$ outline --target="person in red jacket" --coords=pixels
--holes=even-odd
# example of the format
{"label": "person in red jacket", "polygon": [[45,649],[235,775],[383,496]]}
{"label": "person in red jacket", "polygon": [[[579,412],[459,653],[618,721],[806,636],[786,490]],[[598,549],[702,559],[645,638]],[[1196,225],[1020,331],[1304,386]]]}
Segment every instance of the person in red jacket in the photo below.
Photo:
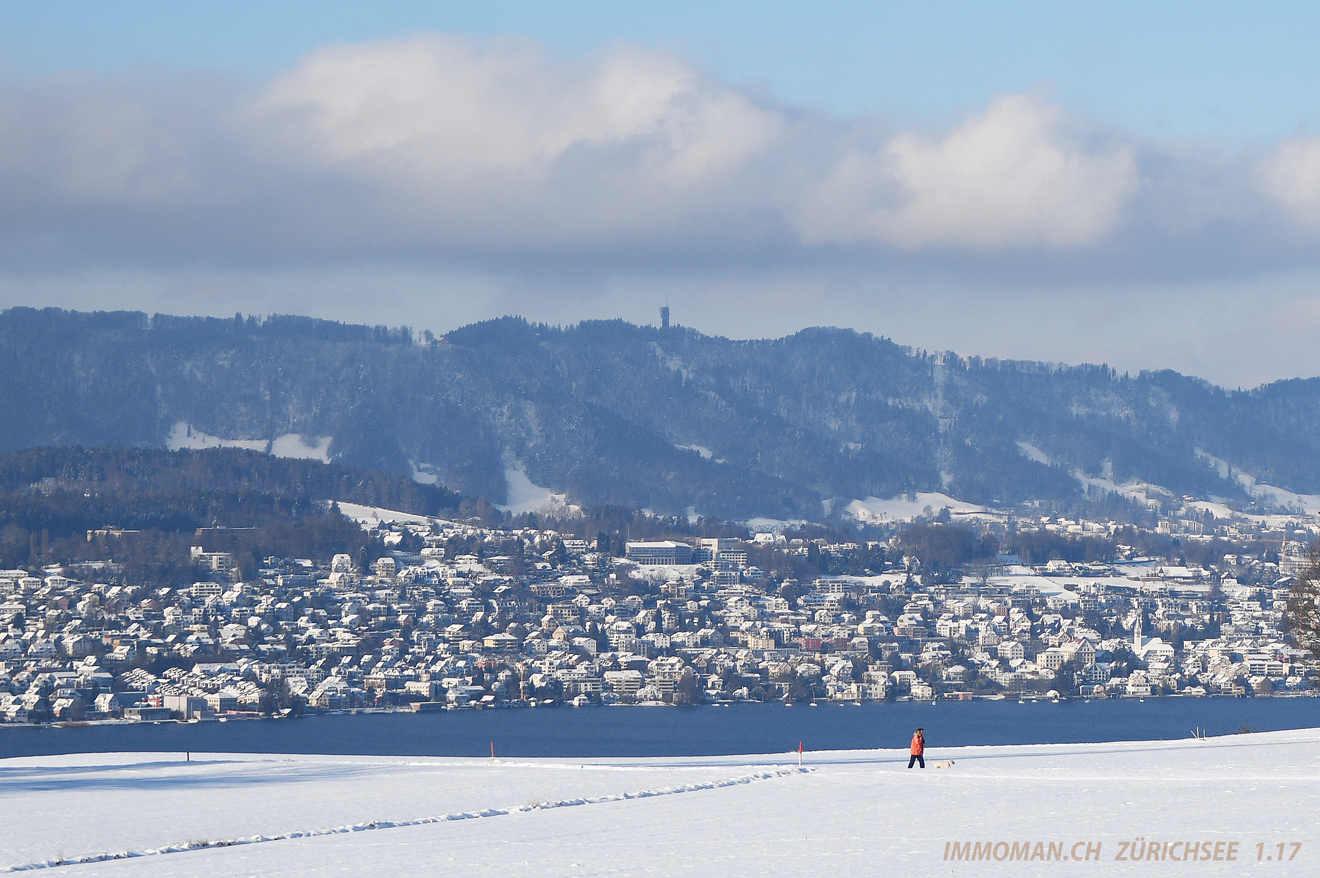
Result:
{"label": "person in red jacket", "polygon": [[910,747],[910,757],[908,768],[912,768],[914,763],[919,763],[920,767],[924,770],[924,729],[918,728],[915,732],[912,739]]}

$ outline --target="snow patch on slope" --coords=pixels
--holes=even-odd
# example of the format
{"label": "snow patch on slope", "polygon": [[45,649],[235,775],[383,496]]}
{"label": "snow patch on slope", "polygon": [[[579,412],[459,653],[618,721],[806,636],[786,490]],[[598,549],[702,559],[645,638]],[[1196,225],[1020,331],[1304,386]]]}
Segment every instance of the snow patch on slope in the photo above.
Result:
{"label": "snow patch on slope", "polygon": [[1216,519],[1230,520],[1239,514],[1225,504],[1211,501],[1191,501],[1184,504],[1185,507],[1209,514]]}
{"label": "snow patch on slope", "polygon": [[237,448],[262,452],[269,452],[270,440],[262,439],[225,439],[207,434],[193,428],[185,422],[176,422],[166,440],[167,448],[172,451],[185,449],[196,450],[211,448]]}
{"label": "snow patch on slope", "polygon": [[329,448],[332,436],[305,437],[295,433],[284,434],[273,439],[230,439],[211,435],[194,428],[186,422],[181,421],[174,424],[166,440],[166,447],[173,451],[185,449],[197,450],[212,448],[237,448],[267,453],[280,458],[301,459],[313,459],[325,463],[329,463]]}
{"label": "snow patch on slope", "polygon": [[1039,463],[1049,466],[1053,465],[1053,461],[1051,457],[1043,451],[1030,443],[1023,441],[1018,441],[1016,444],[1023,455],[1033,461]]}
{"label": "snow patch on slope", "polygon": [[1196,448],[1195,454],[1212,465],[1224,480],[1233,479],[1243,486],[1251,497],[1264,502],[1290,508],[1301,508],[1307,515],[1320,513],[1320,495],[1298,493],[1264,483],[1258,482],[1256,478],[1233,466],[1229,462],[1210,454],[1202,449]]}
{"label": "snow patch on slope", "polygon": [[305,437],[298,434],[289,433],[275,438],[270,445],[270,453],[277,457],[295,459],[313,459],[325,463],[329,462],[329,449],[332,437],[328,436],[318,437]]}
{"label": "snow patch on slope", "polygon": [[336,501],[341,513],[348,518],[367,528],[393,523],[414,524],[428,524],[432,522],[442,520],[431,517],[342,501]]}
{"label": "snow patch on slope", "polygon": [[[1172,493],[1165,488],[1138,480],[1133,480],[1120,485],[1113,480],[1112,462],[1106,460],[1100,477],[1089,476],[1079,470],[1070,470],[1071,475],[1086,489],[1094,489],[1119,495],[1147,506],[1159,505],[1158,497],[1171,497]],[[1018,440],[1017,445],[1023,456],[1037,463],[1048,466],[1056,466],[1056,461],[1042,449],[1028,442]]]}
{"label": "snow patch on slope", "polygon": [[497,508],[514,515],[531,513],[576,511],[580,508],[568,503],[566,495],[562,493],[557,493],[546,487],[536,485],[527,475],[523,464],[505,470],[505,476],[508,487],[507,503]]}
{"label": "snow patch on slope", "polygon": [[439,476],[430,464],[409,460],[412,481],[422,484],[435,485],[439,483]]}
{"label": "snow patch on slope", "polygon": [[1086,488],[1093,488],[1120,495],[1128,499],[1136,501],[1150,507],[1158,505],[1161,497],[1165,498],[1172,497],[1172,493],[1163,487],[1138,480],[1133,480],[1122,485],[1118,484],[1110,477],[1090,477],[1078,471],[1073,471],[1073,476]]}
{"label": "snow patch on slope", "polygon": [[912,520],[924,514],[928,508],[933,513],[947,507],[954,515],[984,514],[990,511],[986,507],[964,502],[939,492],[917,492],[886,499],[871,496],[866,498],[854,500],[845,507],[844,515],[862,524],[876,524]]}

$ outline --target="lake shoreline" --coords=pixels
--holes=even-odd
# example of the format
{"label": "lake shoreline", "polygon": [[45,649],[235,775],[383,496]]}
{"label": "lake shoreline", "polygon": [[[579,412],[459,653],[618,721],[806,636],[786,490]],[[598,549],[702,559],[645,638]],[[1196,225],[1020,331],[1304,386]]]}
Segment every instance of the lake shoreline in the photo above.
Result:
{"label": "lake shoreline", "polygon": [[590,710],[594,708],[664,708],[688,710],[738,708],[754,705],[812,708],[833,706],[850,707],[909,704],[916,705],[943,703],[993,702],[1027,704],[1044,703],[1048,704],[1101,703],[1108,701],[1151,702],[1185,700],[1203,701],[1222,700],[1300,700],[1320,698],[1320,690],[1258,697],[1254,699],[1230,695],[1192,695],[1172,694],[1160,696],[1061,697],[1055,698],[1039,695],[1015,698],[1000,694],[967,698],[912,699],[902,698],[895,701],[866,702],[826,700],[791,702],[726,701],[685,705],[662,702],[624,703],[575,705],[570,702],[551,702],[533,703],[513,701],[494,705],[446,705],[431,710],[397,707],[370,707],[341,710],[309,709],[298,715],[265,715],[246,712],[232,712],[200,718],[145,720],[118,718],[32,723],[0,723],[0,730],[26,728],[58,728],[62,729],[154,725],[244,722],[259,721],[283,721],[328,716],[414,715],[418,713],[542,710]]}
{"label": "lake shoreline", "polygon": [[309,715],[290,721],[115,722],[72,726],[27,726],[28,732],[0,735],[0,757],[119,751],[218,752],[403,756],[490,756],[491,750],[504,757],[578,757],[709,756],[797,750],[846,750],[905,745],[915,727],[924,727],[932,750],[942,746],[1077,743],[1214,737],[1246,731],[1274,731],[1320,727],[1320,698],[1240,698],[1207,696],[1202,698],[1115,699],[1059,701],[1002,700],[872,703],[830,702],[816,706],[755,703],[674,710],[517,710],[371,711]]}

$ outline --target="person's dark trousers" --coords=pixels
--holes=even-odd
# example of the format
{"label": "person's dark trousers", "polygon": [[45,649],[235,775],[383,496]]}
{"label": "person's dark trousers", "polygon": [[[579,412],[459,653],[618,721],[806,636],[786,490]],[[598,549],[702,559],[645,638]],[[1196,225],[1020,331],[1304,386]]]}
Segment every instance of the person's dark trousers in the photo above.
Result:
{"label": "person's dark trousers", "polygon": [[912,768],[914,763],[919,763],[920,767],[924,769],[924,755],[912,755],[909,760],[908,769]]}

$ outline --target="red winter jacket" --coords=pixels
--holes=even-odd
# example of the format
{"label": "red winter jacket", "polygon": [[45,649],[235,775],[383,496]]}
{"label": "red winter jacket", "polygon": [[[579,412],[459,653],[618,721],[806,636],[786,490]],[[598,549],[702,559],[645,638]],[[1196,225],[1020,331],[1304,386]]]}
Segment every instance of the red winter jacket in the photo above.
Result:
{"label": "red winter jacket", "polygon": [[924,754],[924,737],[918,734],[914,734],[910,748],[910,754],[914,756],[920,756]]}

